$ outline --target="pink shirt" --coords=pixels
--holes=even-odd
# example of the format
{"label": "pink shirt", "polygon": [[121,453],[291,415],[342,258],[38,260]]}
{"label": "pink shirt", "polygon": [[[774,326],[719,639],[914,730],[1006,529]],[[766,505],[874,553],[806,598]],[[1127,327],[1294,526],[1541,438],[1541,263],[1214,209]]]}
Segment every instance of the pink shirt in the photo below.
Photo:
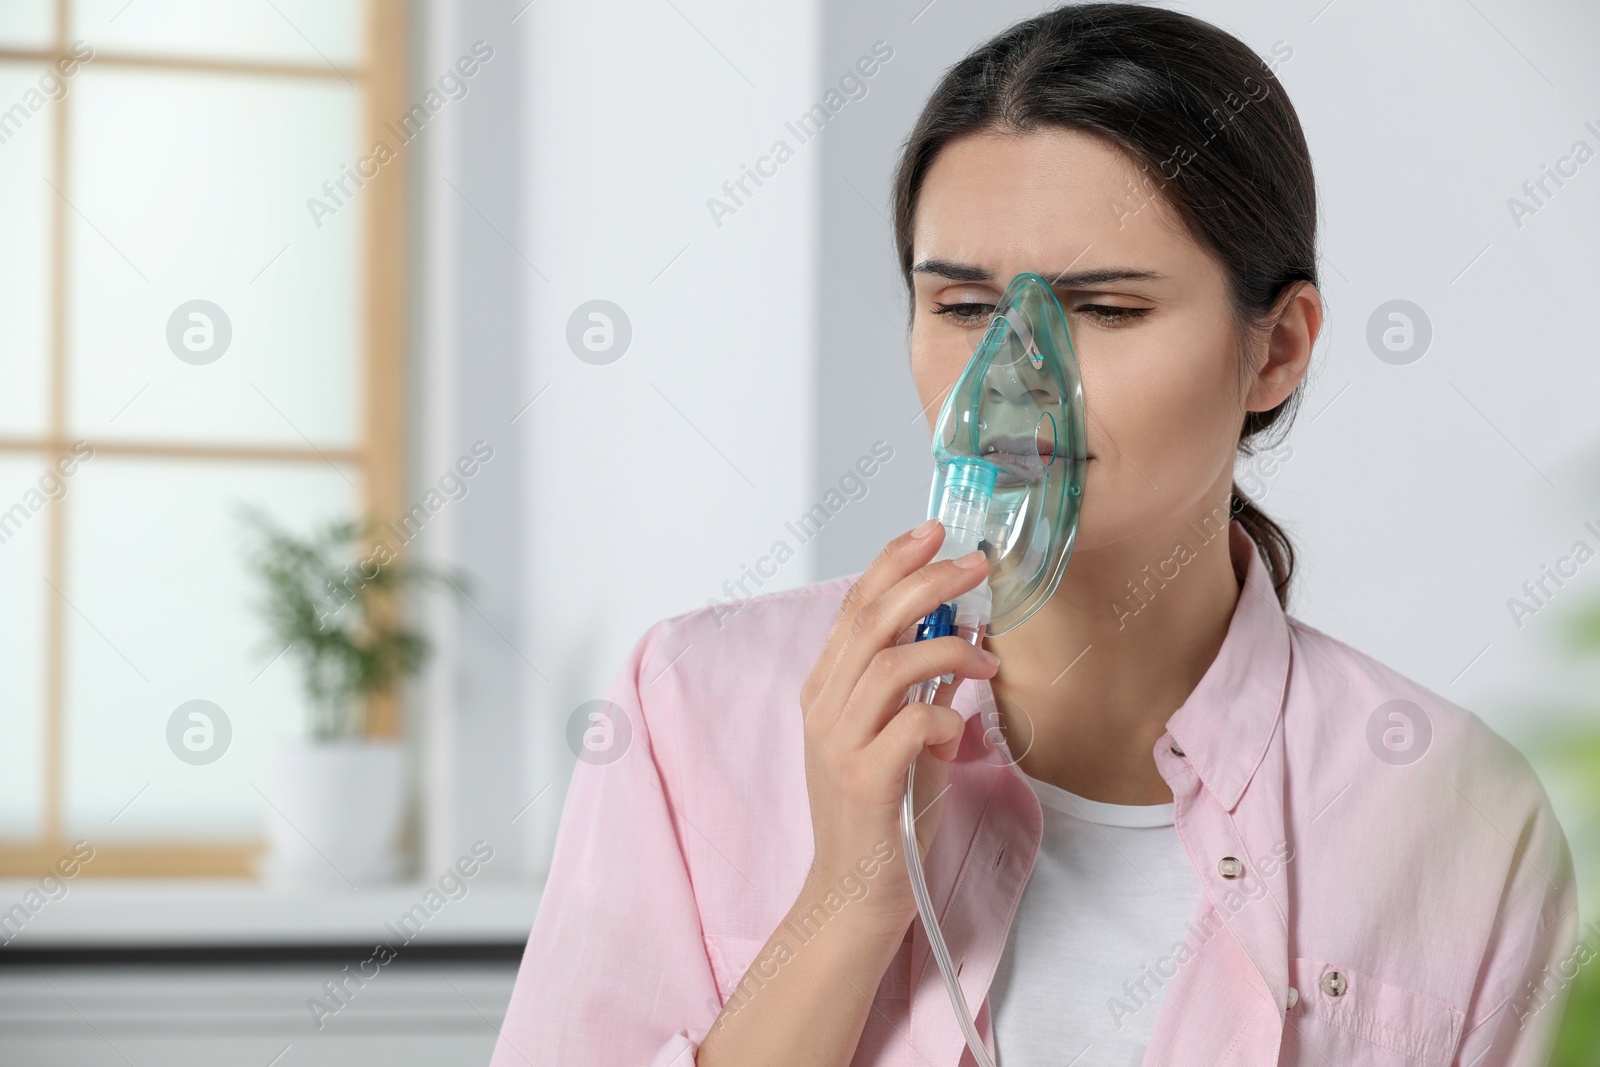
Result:
{"label": "pink shirt", "polygon": [[[1520,754],[1469,712],[1280,610],[1260,553],[1236,521],[1228,536],[1243,586],[1222,649],[1151,752],[1174,796],[1176,828],[1205,890],[1184,942],[1138,975],[1105,977],[1131,1000],[1165,986],[1144,1064],[1164,1067],[1250,1065],[1495,1067],[1545,1064],[1570,977],[1577,927],[1575,878],[1567,843],[1536,776]],[[721,608],[702,608],[656,623],[641,638],[609,694],[632,730],[619,759],[576,765],[551,870],[492,1064],[692,1066],[699,1043],[795,900],[813,857],[798,696],[854,575]],[[987,993],[1042,836],[1040,805],[1006,751],[991,710],[969,717],[926,875],[962,985],[993,1053]],[[915,921],[882,980],[852,1063],[877,1067],[949,1067],[972,1063],[920,924]],[[965,681],[953,706],[965,713],[993,708],[988,682]],[[765,957],[745,985],[751,992],[778,963]]]}

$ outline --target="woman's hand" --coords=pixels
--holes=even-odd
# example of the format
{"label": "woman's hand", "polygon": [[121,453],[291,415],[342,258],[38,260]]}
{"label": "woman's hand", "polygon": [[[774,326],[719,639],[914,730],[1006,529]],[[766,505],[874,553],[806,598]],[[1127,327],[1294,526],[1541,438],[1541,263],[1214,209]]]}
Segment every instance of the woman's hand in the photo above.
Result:
{"label": "woman's hand", "polygon": [[936,607],[971,589],[988,575],[988,562],[981,551],[931,564],[945,533],[934,519],[889,543],[847,593],[821,655],[802,688],[806,768],[815,850],[809,881],[822,891],[852,872],[869,887],[865,896],[849,905],[872,914],[886,936],[898,941],[916,911],[901,845],[900,814],[907,770],[913,758],[919,760],[916,778],[917,838],[924,856],[937,830],[950,771],[965,726],[961,716],[947,705],[957,686],[942,686],[935,704],[902,704],[909,686],[952,671],[957,679],[994,677],[999,658],[953,635],[903,645],[895,643]]}
{"label": "woman's hand", "polygon": [[[756,959],[782,951],[776,973],[762,969],[751,994],[729,999],[700,1047],[697,1062],[706,1067],[778,1062],[835,1067],[851,1061],[872,1003],[859,991],[877,989],[916,911],[900,841],[899,816],[906,772],[913,759],[921,760],[916,778],[919,846],[924,853],[937,827],[950,769],[965,723],[949,706],[902,704],[909,686],[937,676],[993,677],[999,660],[956,636],[896,645],[897,639],[934,608],[973,588],[988,574],[984,554],[930,563],[943,539],[943,526],[932,521],[890,543],[847,594],[820,657],[802,688],[806,770],[815,848],[811,871],[793,904]],[[956,686],[944,686],[936,699],[948,701]]]}

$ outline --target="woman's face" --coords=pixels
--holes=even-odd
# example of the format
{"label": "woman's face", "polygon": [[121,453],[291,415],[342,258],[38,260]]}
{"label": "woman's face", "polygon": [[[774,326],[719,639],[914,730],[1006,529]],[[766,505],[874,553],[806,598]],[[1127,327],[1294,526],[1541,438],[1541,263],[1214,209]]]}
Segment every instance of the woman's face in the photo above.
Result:
{"label": "woman's face", "polygon": [[1087,134],[1053,128],[1018,135],[987,132],[955,139],[936,158],[922,186],[913,230],[915,305],[911,335],[912,368],[929,427],[986,328],[993,305],[1013,275],[1027,270],[1061,282],[1054,287],[1066,315],[1083,380],[1089,461],[1077,545],[1080,552],[1143,534],[1163,542],[1170,529],[1221,504],[1225,508],[1244,411],[1271,408],[1286,397],[1305,370],[1266,379],[1243,373],[1221,267],[1187,232],[1169,208],[1149,195],[1150,180],[1120,151]]}

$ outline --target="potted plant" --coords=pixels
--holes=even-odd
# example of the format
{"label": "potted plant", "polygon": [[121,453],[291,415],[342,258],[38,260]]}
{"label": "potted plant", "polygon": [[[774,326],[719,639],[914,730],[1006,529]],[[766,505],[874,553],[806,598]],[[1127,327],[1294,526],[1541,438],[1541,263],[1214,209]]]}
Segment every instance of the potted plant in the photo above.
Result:
{"label": "potted plant", "polygon": [[400,837],[405,804],[405,755],[398,739],[369,737],[366,711],[373,698],[392,694],[402,680],[419,672],[429,655],[428,641],[400,620],[396,594],[404,587],[422,580],[448,579],[442,572],[403,562],[385,542],[374,536],[375,523],[332,521],[305,539],[284,531],[258,510],[243,514],[256,539],[249,562],[264,594],[259,604],[270,637],[270,651],[297,662],[311,711],[309,738],[270,754],[261,791],[266,801],[267,846],[259,873],[272,881],[289,884],[368,884],[392,881],[400,871]]}

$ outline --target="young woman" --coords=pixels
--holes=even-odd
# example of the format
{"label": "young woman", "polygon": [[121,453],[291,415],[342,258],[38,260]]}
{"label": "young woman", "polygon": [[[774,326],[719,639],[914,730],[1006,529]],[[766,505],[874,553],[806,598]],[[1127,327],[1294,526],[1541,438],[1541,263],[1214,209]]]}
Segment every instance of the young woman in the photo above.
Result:
{"label": "young woman", "polygon": [[[1298,117],[1266,64],[1238,40],[1193,17],[1135,4],[1091,4],[1046,11],[987,42],[945,74],[909,137],[895,179],[895,240],[911,298],[910,363],[931,424],[1008,280],[1026,270],[1052,279],[1073,333],[1089,416],[1087,480],[1076,547],[1057,593],[1030,621],[977,649],[952,636],[910,645],[896,641],[925,614],[985,579],[984,555],[931,563],[944,535],[935,521],[895,538],[863,573],[658,622],[641,639],[610,694],[630,736],[621,757],[576,767],[550,876],[493,1063],[953,1067],[971,1060],[916,912],[897,827],[907,765],[917,760],[919,834],[933,900],[981,1035],[1001,1067],[1044,1065],[1528,1065],[1544,1062],[1561,1003],[1554,974],[1576,938],[1575,889],[1567,845],[1531,768],[1471,713],[1285,613],[1295,558],[1286,535],[1233,485],[1237,453],[1267,477],[1289,450],[1264,451],[1263,432],[1288,426],[1324,316],[1316,282],[1314,178]],[[901,703],[909,685],[947,671],[963,679],[950,706]]]}

